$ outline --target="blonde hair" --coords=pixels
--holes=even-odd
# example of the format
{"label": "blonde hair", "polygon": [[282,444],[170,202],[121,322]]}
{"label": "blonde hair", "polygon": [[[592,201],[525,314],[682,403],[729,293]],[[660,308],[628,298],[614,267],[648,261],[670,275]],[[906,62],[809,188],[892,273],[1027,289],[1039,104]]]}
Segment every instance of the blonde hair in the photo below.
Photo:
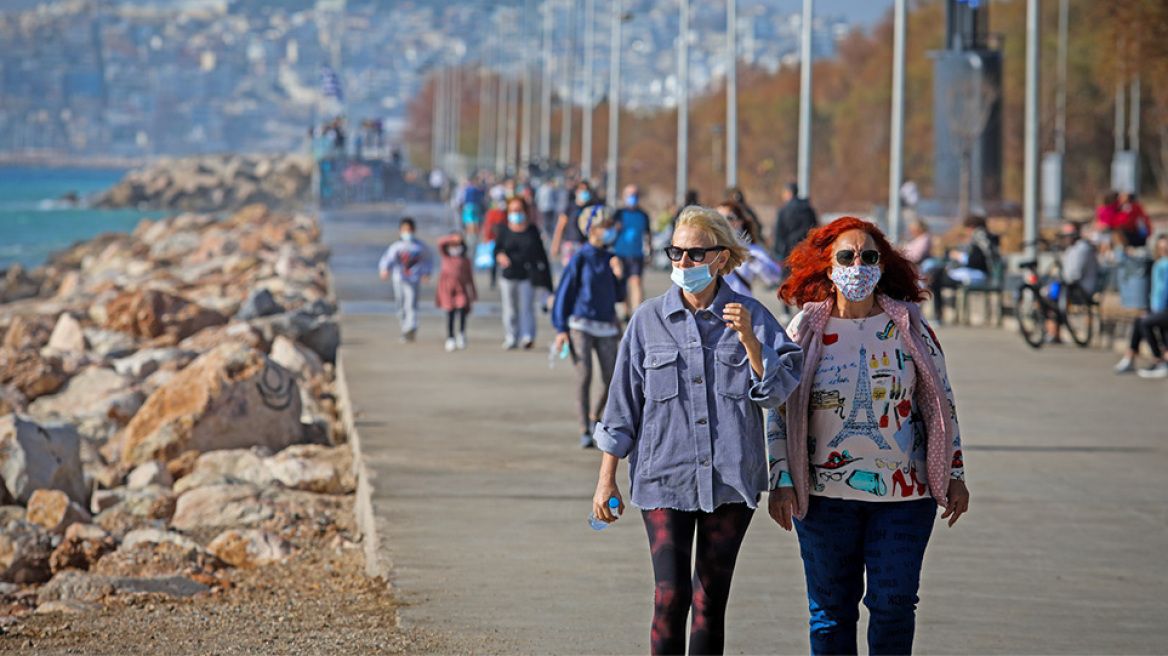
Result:
{"label": "blonde hair", "polygon": [[678,218],[675,229],[684,226],[690,226],[696,228],[711,238],[717,246],[724,246],[730,255],[726,267],[719,275],[724,275],[734,270],[749,257],[749,251],[737,238],[733,229],[725,218],[714,209],[696,205],[691,205],[684,208]]}
{"label": "blonde hair", "polygon": [[599,205],[593,205],[582,208],[580,213],[577,219],[577,223],[580,231],[587,239],[591,228],[606,227],[611,223],[614,217],[613,212],[607,206]]}

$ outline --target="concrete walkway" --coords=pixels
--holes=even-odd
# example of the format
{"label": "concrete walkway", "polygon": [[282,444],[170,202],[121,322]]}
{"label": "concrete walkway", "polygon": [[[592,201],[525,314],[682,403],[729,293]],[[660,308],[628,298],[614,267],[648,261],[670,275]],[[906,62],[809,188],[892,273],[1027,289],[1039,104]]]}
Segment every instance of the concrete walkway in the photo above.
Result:
{"label": "concrete walkway", "polygon": [[[405,210],[423,218],[422,235],[431,241],[448,217],[439,207],[361,209],[325,215],[325,238],[334,248],[332,265],[342,311],[342,358],[365,465],[383,562],[400,601],[404,621],[448,637],[451,652],[646,654],[654,586],[643,524],[634,513],[602,532],[586,527],[600,456],[578,449],[572,372],[564,363],[549,371],[546,346],[552,334],[545,316],[540,319],[539,349],[504,353],[496,297],[478,277],[485,299],[469,320],[469,349],[451,354],[443,352],[444,317],[424,311],[417,344],[399,345],[388,285],[376,279],[376,257],[397,232],[396,217]],[[1011,330],[945,328],[938,333],[946,352],[962,425],[972,509],[953,530],[938,523],[924,569],[916,644],[918,654],[1088,654],[1163,653],[1168,639],[1168,568],[1162,567],[1168,547],[1168,382],[1112,375],[1113,353],[1065,347],[1032,350]],[[759,511],[740,555],[728,616],[727,653],[808,653],[805,589],[796,540]],[[649,294],[659,294],[669,285],[664,274],[652,273]],[[432,283],[420,297],[432,308]]]}

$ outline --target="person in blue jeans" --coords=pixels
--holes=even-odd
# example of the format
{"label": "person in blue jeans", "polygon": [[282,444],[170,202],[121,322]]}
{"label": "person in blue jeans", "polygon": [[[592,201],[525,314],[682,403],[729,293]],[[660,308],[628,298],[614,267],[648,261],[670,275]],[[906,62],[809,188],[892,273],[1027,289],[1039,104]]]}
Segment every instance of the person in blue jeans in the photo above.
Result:
{"label": "person in blue jeans", "polygon": [[[551,312],[551,321],[556,331],[553,349],[557,354],[569,343],[577,377],[577,403],[583,430],[580,443],[581,448],[593,448],[592,431],[605,407],[620,340],[620,327],[617,321],[615,305],[625,298],[624,286],[621,280],[621,263],[610,248],[616,237],[609,209],[595,204],[579,216],[581,230],[589,240],[574,254],[561,275]],[[590,402],[593,367],[593,352],[600,366],[602,390],[593,411]]]}
{"label": "person in blue jeans", "polygon": [[418,324],[417,312],[419,285],[429,281],[432,265],[432,260],[429,248],[415,236],[416,223],[411,217],[401,218],[399,230],[400,240],[390,245],[379,260],[379,273],[382,280],[392,279],[394,293],[400,325],[401,335],[400,341],[406,343],[415,341]]}
{"label": "person in blue jeans", "polygon": [[951,527],[969,508],[955,404],[941,346],[917,305],[925,296],[914,265],[891,245],[876,225],[850,216],[812,230],[787,258],[791,273],[778,292],[784,301],[803,308],[786,329],[805,352],[801,381],[781,409],[768,415],[767,438],[771,461],[770,516],[786,530],[797,529],[805,573],[810,615],[810,641],[812,654],[856,654],[860,600],[869,609],[868,644],[870,654],[907,654],[912,652],[921,568],[939,505]]}
{"label": "person in blue jeans", "polygon": [[692,206],[681,211],[667,254],[672,262],[672,285],[663,295],[647,301],[632,317],[619,348],[607,405],[592,437],[603,454],[593,505],[594,517],[606,522],[617,521],[607,502],[616,497],[621,512],[625,503],[615,480],[619,459],[628,458],[631,504],[641,509],[650,547],[655,583],[651,644],[653,654],[676,654],[685,652],[687,619],[692,615],[688,637],[690,654],[719,654],[724,650],[726,606],[737,555],[767,479],[763,410],[777,408],[799,381],[802,355],[770,312],[756,300],[735,293],[723,278],[747,255],[725,219],[712,209]]}
{"label": "person in blue jeans", "polygon": [[626,316],[630,316],[642,302],[644,297],[643,284],[643,273],[646,253],[649,249],[650,232],[648,215],[639,204],[639,191],[637,185],[628,185],[624,190],[623,197],[624,207],[618,210],[615,215],[614,226],[616,230],[616,239],[613,249],[622,262],[624,280],[627,286]]}
{"label": "person in blue jeans", "polygon": [[[1149,312],[1138,318],[1133,325],[1129,347],[1115,369],[1119,374],[1135,372],[1142,378],[1168,378],[1168,358],[1162,348],[1162,338],[1168,327],[1168,235],[1161,235],[1155,239],[1156,259],[1152,267],[1150,278]],[[1153,357],[1153,363],[1146,368],[1137,370],[1136,360],[1142,341],[1147,341]]]}

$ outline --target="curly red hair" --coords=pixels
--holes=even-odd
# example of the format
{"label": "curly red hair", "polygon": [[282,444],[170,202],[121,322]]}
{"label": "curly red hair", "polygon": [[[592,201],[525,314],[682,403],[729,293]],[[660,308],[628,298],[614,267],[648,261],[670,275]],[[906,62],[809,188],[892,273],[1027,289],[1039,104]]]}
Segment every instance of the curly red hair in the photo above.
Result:
{"label": "curly red hair", "polygon": [[928,297],[928,292],[921,287],[921,279],[914,264],[905,258],[887,239],[875,224],[855,217],[847,216],[837,219],[826,225],[813,229],[801,243],[794,249],[785,263],[791,274],[778,290],[779,298],[789,304],[799,307],[808,302],[820,302],[833,296],[833,284],[830,279],[832,245],[841,234],[853,230],[860,230],[869,234],[876,243],[884,269],[876,291],[897,300],[917,303]]}

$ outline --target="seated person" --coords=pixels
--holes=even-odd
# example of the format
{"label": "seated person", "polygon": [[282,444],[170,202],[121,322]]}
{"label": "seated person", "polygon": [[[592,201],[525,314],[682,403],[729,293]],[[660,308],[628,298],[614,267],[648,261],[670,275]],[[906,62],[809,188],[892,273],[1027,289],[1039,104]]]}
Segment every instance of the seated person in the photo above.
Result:
{"label": "seated person", "polygon": [[901,249],[907,259],[916,264],[922,274],[929,273],[938,266],[937,262],[931,257],[933,241],[927,225],[924,221],[919,218],[915,218],[908,223],[908,231],[911,238]]}
{"label": "seated person", "polygon": [[[1063,251],[1060,257],[1060,284],[1051,286],[1049,293],[1053,300],[1057,300],[1061,309],[1065,311],[1071,297],[1083,303],[1094,295],[1099,275],[1099,268],[1094,245],[1082,236],[1080,226],[1076,223],[1067,220],[1060,228],[1059,240]],[[1048,317],[1046,321],[1046,341],[1050,343],[1061,343],[1060,334],[1060,325],[1056,317]],[[1078,288],[1077,292],[1071,288]]]}
{"label": "seated person", "polygon": [[941,291],[945,288],[956,288],[963,285],[975,285],[984,283],[988,278],[992,264],[998,259],[998,237],[988,231],[985,217],[980,215],[969,215],[962,221],[962,229],[965,234],[966,242],[963,246],[949,252],[950,266],[938,268],[932,274],[930,288],[933,298],[934,323],[943,324],[943,302]]}

